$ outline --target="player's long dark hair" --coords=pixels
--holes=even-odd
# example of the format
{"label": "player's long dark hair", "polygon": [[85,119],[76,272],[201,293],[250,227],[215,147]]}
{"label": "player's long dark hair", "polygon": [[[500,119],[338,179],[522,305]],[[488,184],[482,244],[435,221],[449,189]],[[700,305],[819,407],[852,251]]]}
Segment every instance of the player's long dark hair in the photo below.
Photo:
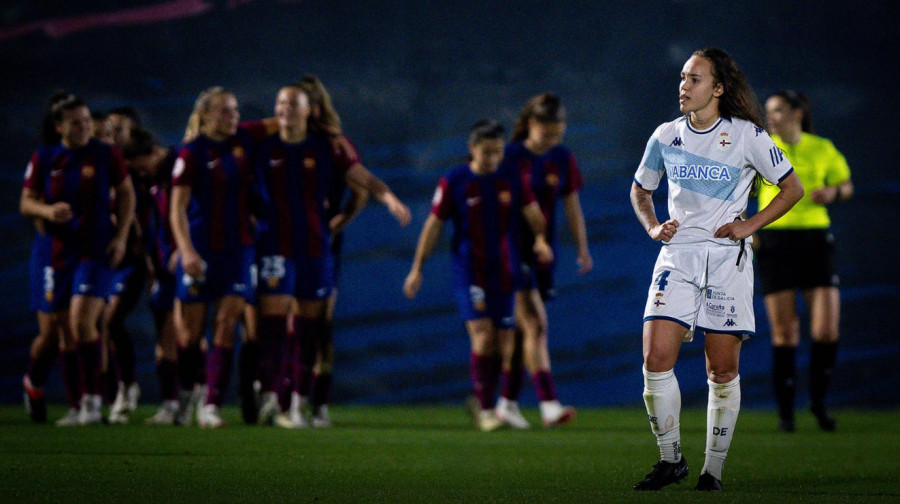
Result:
{"label": "player's long dark hair", "polygon": [[[750,86],[744,74],[730,55],[722,49],[714,48],[704,48],[693,53],[693,55],[705,58],[712,63],[712,75],[716,83],[721,83],[723,87],[723,92],[719,99],[718,107],[720,117],[734,117],[750,121],[760,128],[765,129],[762,112],[758,99]],[[750,197],[755,196],[764,180],[758,172],[751,183]]]}
{"label": "player's long dark hair", "polygon": [[56,125],[62,118],[65,111],[71,110],[88,105],[85,101],[79,97],[65,90],[59,89],[51,96],[46,113],[42,122],[41,133],[41,140],[44,145],[50,146],[58,144],[61,140],[61,136],[56,130]]}
{"label": "player's long dark hair", "polygon": [[531,98],[522,109],[514,124],[511,137],[511,141],[524,141],[528,136],[528,120],[533,118],[542,123],[557,123],[566,121],[566,111],[559,98],[554,92],[546,92]]}
{"label": "player's long dark hair", "polygon": [[312,112],[310,125],[312,129],[321,131],[333,136],[342,135],[341,120],[337,112],[332,103],[330,95],[322,82],[317,76],[310,74],[305,74],[296,86],[307,95]]}
{"label": "player's long dark hair", "polygon": [[812,121],[809,101],[806,95],[801,92],[790,90],[781,90],[773,93],[772,97],[780,97],[793,110],[799,110],[802,112],[801,123],[801,128],[803,132],[809,133],[813,133]]}

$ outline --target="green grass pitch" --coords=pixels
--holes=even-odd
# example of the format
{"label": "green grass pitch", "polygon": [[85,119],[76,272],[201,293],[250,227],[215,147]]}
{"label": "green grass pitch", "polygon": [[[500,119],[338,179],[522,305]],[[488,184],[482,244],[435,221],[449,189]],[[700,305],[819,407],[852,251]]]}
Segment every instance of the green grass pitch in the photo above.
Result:
{"label": "green grass pitch", "polygon": [[[20,406],[0,406],[0,503],[51,502],[55,503],[102,502],[178,503],[183,502],[282,502],[350,503],[537,502],[542,503],[623,502],[691,503],[695,502],[764,503],[900,502],[900,432],[896,430],[898,411],[837,411],[838,433],[819,432],[810,414],[799,414],[796,434],[777,433],[774,412],[742,410],[724,474],[725,493],[716,496],[692,491],[703,462],[705,410],[685,410],[682,417],[683,450],[692,471],[687,481],[656,492],[636,493],[630,486],[647,473],[659,454],[641,409],[580,409],[575,424],[551,431],[540,428],[537,410],[524,410],[534,427],[528,431],[476,432],[460,407],[432,406],[386,407],[338,406],[331,408],[335,428],[297,431],[242,425],[236,407],[224,409],[228,427],[213,431],[190,428],[145,426],[142,421],[152,413],[151,407],[141,407],[127,426],[57,427],[30,423]],[[51,420],[63,415],[62,408],[50,408]]]}

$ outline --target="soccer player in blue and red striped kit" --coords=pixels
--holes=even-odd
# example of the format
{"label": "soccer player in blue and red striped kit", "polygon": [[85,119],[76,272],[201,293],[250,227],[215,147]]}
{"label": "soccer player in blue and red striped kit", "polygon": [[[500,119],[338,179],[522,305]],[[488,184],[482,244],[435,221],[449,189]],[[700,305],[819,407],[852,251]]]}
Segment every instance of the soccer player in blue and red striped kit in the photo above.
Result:
{"label": "soccer player in blue and red striped kit", "polygon": [[[327,334],[327,307],[335,284],[334,257],[330,251],[333,216],[328,209],[330,196],[338,184],[347,182],[362,186],[385,205],[402,226],[409,222],[409,211],[383,183],[362,166],[355,149],[343,135],[336,134],[311,113],[308,94],[298,86],[285,86],[276,96],[275,115],[279,125],[279,132],[266,138],[260,145],[257,161],[257,180],[260,197],[259,230],[260,280],[258,288],[260,321],[259,330],[261,359],[259,369],[263,394],[260,420],[265,423],[273,419],[281,427],[300,428],[310,425],[308,403],[313,383],[313,366],[316,360],[316,347],[322,345]],[[289,403],[280,404],[287,414],[279,414],[275,407],[278,389],[288,384],[291,388]],[[274,373],[282,341],[285,342],[280,373]]]}
{"label": "soccer player in blue and red striped kit", "polygon": [[553,254],[544,237],[545,221],[528,184],[514,165],[502,164],[504,145],[504,128],[495,121],[481,120],[471,127],[468,142],[470,162],[456,167],[440,179],[432,204],[432,210],[421,231],[411,269],[404,282],[403,293],[412,300],[423,282],[422,267],[438,240],[445,220],[453,220],[454,230],[451,244],[454,276],[454,294],[471,340],[470,368],[476,400],[468,400],[467,407],[478,429],[489,432],[504,424],[495,414],[496,390],[502,367],[509,369],[515,345],[514,297],[520,281],[520,219],[524,216],[535,237],[533,251],[542,263],[552,261]]}
{"label": "soccer player in blue and red striped kit", "polygon": [[[92,122],[89,107],[80,97],[65,94],[54,101],[49,115],[60,142],[38,149],[28,165],[20,205],[21,214],[35,219],[38,229],[31,261],[32,305],[37,312],[41,334],[50,336],[63,335],[64,377],[70,397],[76,389],[80,392],[79,411],[72,409],[57,425],[93,424],[101,422],[100,369],[101,348],[98,324],[111,271],[124,257],[128,230],[134,217],[134,192],[123,158],[116,148],[92,138]],[[36,370],[33,365],[25,379],[27,398],[39,400],[42,383],[34,378],[46,379],[46,370]]]}
{"label": "soccer player in blue and red striped kit", "polygon": [[[578,192],[583,186],[582,176],[573,153],[561,143],[566,126],[566,111],[557,94],[545,92],[530,99],[518,116],[511,137],[504,154],[505,161],[517,167],[529,181],[547,224],[545,233],[549,244],[556,251],[556,219],[558,202],[562,201],[567,223],[577,249],[577,261],[580,275],[591,271],[593,262],[588,247],[586,229]],[[576,410],[569,406],[562,406],[558,399],[551,369],[548,342],[548,322],[545,303],[555,298],[554,273],[556,262],[542,263],[529,251],[534,238],[526,227],[523,231],[522,287],[516,296],[517,330],[522,332],[522,358],[536,388],[543,425],[550,427],[572,422]],[[504,371],[504,385],[497,407],[497,417],[515,428],[528,428],[529,424],[519,410],[517,402],[522,380],[522,373],[518,362],[514,360],[512,368]]]}
{"label": "soccer player in blue and red striped kit", "polygon": [[175,322],[178,335],[178,363],[181,406],[180,423],[190,423],[190,405],[197,399],[194,370],[201,355],[198,343],[203,335],[208,303],[215,303],[213,338],[207,361],[207,390],[205,403],[197,414],[200,427],[216,428],[224,425],[220,411],[231,370],[235,329],[247,301],[253,299],[255,287],[254,231],[250,215],[254,197],[252,158],[256,145],[267,134],[264,123],[247,123],[240,125],[237,99],[232,93],[219,86],[202,91],[196,102],[192,118],[197,120],[199,136],[185,144],[173,169],[170,221],[179,256],[175,274],[176,282]]}
{"label": "soccer player in blue and red striped kit", "polygon": [[[139,211],[137,217],[143,232],[143,241],[151,283],[150,296],[150,308],[153,315],[157,341],[155,351],[156,369],[163,403],[156,414],[146,420],[148,424],[174,425],[178,411],[177,350],[173,312],[176,282],[174,277],[177,255],[169,221],[172,171],[180,150],[175,147],[165,147],[157,143],[152,133],[143,129],[138,129],[132,135],[130,142],[122,149],[134,177]],[[194,373],[203,373],[202,368]],[[196,365],[202,367],[202,361]]]}

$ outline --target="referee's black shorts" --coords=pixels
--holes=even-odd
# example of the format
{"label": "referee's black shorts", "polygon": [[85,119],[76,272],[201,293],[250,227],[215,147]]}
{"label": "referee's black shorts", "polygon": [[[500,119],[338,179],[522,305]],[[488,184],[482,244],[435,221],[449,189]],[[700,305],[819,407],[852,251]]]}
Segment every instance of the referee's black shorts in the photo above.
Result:
{"label": "referee's black shorts", "polygon": [[765,295],[785,290],[803,290],[818,287],[837,287],[839,282],[834,263],[834,240],[830,229],[787,230],[764,230],[757,231],[757,246],[756,252],[757,264],[763,294]]}

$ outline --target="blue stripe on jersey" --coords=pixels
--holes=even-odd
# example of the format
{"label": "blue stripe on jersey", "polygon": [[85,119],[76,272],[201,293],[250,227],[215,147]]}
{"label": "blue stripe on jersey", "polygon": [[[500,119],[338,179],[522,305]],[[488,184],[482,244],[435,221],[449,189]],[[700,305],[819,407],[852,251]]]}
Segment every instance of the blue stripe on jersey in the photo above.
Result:
{"label": "blue stripe on jersey", "polygon": [[661,149],[661,143],[655,133],[651,137],[646,146],[643,159],[646,160],[645,166],[650,169],[660,172],[665,170],[665,166]]}
{"label": "blue stripe on jersey", "polygon": [[734,191],[740,181],[741,169],[710,159],[687,152],[679,148],[663,145],[657,141],[665,164],[666,174],[670,181],[685,189],[713,198],[729,201],[734,200]]}

